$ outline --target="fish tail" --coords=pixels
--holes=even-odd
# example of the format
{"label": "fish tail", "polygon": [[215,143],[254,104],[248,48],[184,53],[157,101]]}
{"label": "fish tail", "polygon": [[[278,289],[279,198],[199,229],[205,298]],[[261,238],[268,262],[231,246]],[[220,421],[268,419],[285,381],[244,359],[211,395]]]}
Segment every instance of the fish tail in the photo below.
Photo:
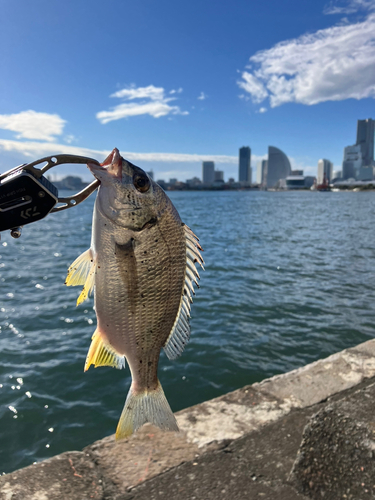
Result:
{"label": "fish tail", "polygon": [[159,380],[156,390],[146,390],[136,394],[131,386],[116,430],[116,440],[130,436],[145,423],[150,423],[166,431],[179,431],[177,422],[166,398]]}

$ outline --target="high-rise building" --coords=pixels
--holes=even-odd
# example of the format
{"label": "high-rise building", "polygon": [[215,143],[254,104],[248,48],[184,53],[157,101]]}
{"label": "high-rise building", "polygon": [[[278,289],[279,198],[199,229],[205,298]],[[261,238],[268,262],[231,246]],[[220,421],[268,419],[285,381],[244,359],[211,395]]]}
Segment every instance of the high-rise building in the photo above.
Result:
{"label": "high-rise building", "polygon": [[262,186],[265,182],[267,174],[267,160],[260,160],[257,165],[257,173],[256,180],[257,184]]}
{"label": "high-rise building", "polygon": [[213,161],[204,161],[202,164],[202,174],[203,184],[212,185],[215,179],[214,169],[215,171],[215,166]]}
{"label": "high-rise building", "polygon": [[361,149],[360,145],[354,145],[352,146],[348,146],[344,148],[344,157],[342,167],[342,178],[345,180],[352,178],[356,179],[358,176],[358,172],[362,165],[362,156]]}
{"label": "high-rise building", "polygon": [[152,179],[154,179],[154,173],[151,169],[151,171],[146,172],[148,176]]}
{"label": "high-rise building", "polygon": [[333,179],[333,163],[330,161],[326,159],[320,159],[318,162],[317,183],[318,185],[323,183],[326,179],[326,182],[331,183]]}
{"label": "high-rise building", "polygon": [[357,120],[357,136],[356,145],[360,146],[361,150],[362,160],[362,166],[368,167],[374,165],[374,144],[375,124],[375,120],[369,119],[363,120]]}
{"label": "high-rise building", "polygon": [[279,149],[270,145],[268,148],[268,153],[267,174],[265,184],[267,188],[273,188],[278,185],[280,180],[286,181],[284,180],[290,175],[291,171],[291,166],[288,157]]}
{"label": "high-rise building", "polygon": [[375,120],[369,119],[357,120],[357,133],[356,144],[352,146],[348,146],[344,148],[344,156],[342,166],[342,177],[344,180],[352,178],[359,180],[372,180],[374,177],[374,169],[375,165],[374,156],[374,146]]}
{"label": "high-rise building", "polygon": [[251,184],[252,180],[251,165],[251,151],[250,147],[243,147],[239,149],[239,182],[245,182]]}
{"label": "high-rise building", "polygon": [[337,180],[342,178],[342,171],[340,170],[334,170],[333,173],[333,177],[332,181]]}

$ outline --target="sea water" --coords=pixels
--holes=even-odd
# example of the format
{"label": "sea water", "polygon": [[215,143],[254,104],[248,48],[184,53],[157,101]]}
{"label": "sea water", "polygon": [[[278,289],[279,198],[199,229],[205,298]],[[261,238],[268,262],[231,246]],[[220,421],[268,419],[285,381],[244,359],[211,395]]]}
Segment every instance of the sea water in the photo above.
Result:
{"label": "sea water", "polygon": [[[206,271],[201,273],[201,286],[194,299],[191,323],[191,340],[180,359],[171,362],[162,354],[159,367],[159,377],[172,408],[176,411],[279,373],[283,373],[375,337],[375,192],[340,192],[336,193],[231,191],[207,192],[168,192],[183,220],[199,237],[203,247]],[[90,245],[91,223],[94,195],[80,205],[24,227],[20,240],[13,240],[8,233],[2,233],[0,250],[0,472],[9,472],[68,450],[80,450],[87,445],[114,432],[130,385],[130,371],[102,367],[83,372],[84,362],[96,322],[92,299],[76,308],[79,287],[66,287],[64,283],[68,266]]]}

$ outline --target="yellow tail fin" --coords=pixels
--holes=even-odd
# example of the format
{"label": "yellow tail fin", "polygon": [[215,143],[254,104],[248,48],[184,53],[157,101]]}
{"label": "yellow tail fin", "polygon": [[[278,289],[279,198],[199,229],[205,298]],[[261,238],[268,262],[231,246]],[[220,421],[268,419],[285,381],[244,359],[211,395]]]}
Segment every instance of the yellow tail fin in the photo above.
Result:
{"label": "yellow tail fin", "polygon": [[134,394],[131,386],[116,430],[116,439],[126,438],[132,434],[144,424],[148,422],[166,431],[179,431],[177,422],[166,398],[159,380],[158,385],[156,389],[151,391],[145,391],[139,394]]}

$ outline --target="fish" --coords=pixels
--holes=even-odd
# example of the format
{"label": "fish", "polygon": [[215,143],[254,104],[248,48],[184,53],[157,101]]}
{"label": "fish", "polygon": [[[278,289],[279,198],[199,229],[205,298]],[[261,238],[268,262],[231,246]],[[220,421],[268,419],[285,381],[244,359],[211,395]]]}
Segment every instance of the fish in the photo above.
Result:
{"label": "fish", "polygon": [[203,267],[202,248],[197,237],[189,227],[182,222],[176,209],[162,188],[143,170],[121,157],[119,150],[115,148],[101,164],[88,163],[88,168],[100,182],[93,212],[91,246],[69,266],[66,282],[68,286],[83,286],[76,305],[82,304],[93,293],[97,324],[86,359],[84,372],[91,366],[110,366],[120,369],[125,368],[125,360],[129,365],[132,381],[116,430],[116,439],[126,438],[148,422],[164,430],[179,431],[177,423],[157,376],[161,348],[171,361],[181,355],[190,337],[190,316],[192,296],[200,278],[196,265]]}

